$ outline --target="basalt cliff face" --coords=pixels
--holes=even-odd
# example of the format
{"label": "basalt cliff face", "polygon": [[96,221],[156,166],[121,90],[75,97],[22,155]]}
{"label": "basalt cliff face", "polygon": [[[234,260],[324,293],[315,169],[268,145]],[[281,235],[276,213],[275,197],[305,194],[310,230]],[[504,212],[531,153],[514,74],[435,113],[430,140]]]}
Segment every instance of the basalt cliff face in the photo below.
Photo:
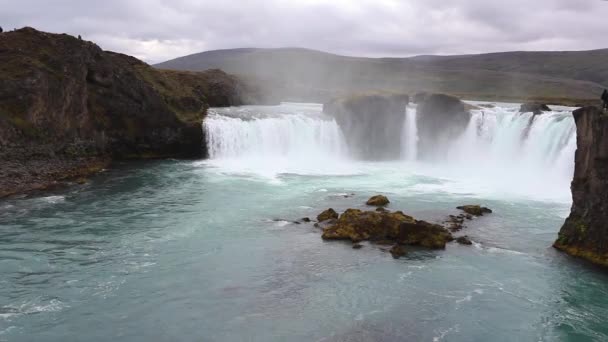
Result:
{"label": "basalt cliff face", "polygon": [[464,103],[458,98],[453,96],[442,94],[429,94],[422,96],[417,96],[418,109],[416,118],[418,130],[418,155],[422,160],[444,159],[449,152],[450,147],[466,129],[469,123],[471,116]]}
{"label": "basalt cliff face", "polygon": [[323,111],[335,118],[343,133],[346,141],[355,158],[367,160],[375,160],[398,159],[401,152],[400,140],[405,118],[405,109],[409,101],[408,95],[390,94],[363,94],[342,98],[334,99],[324,104]]}
{"label": "basalt cliff face", "polygon": [[577,128],[577,148],[575,156],[575,169],[573,181],[571,185],[573,200],[571,212],[560,232],[554,247],[571,255],[584,258],[597,264],[608,266],[608,115],[595,107],[585,107],[577,110],[573,113]]}
{"label": "basalt cliff face", "polygon": [[105,166],[111,159],[179,157],[202,157],[204,153],[201,123],[209,106],[240,105],[248,92],[237,79],[219,70],[213,70],[196,73],[158,70],[135,58],[103,50],[93,43],[63,34],[44,33],[31,28],[24,28],[16,31],[0,33],[0,197],[16,193],[45,188],[61,180],[81,177]]}

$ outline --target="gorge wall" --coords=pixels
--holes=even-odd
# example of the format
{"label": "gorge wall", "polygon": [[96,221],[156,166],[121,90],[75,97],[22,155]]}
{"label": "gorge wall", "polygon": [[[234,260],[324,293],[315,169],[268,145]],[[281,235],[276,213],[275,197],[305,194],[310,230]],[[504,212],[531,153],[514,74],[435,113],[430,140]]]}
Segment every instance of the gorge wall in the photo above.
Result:
{"label": "gorge wall", "polygon": [[80,177],[104,166],[112,159],[132,158],[199,157],[204,154],[201,122],[209,106],[241,105],[250,92],[236,78],[216,69],[198,73],[158,70],[135,58],[103,50],[93,43],[64,34],[49,34],[28,27],[0,34],[0,197],[29,190],[44,188],[58,180]]}
{"label": "gorge wall", "polygon": [[571,186],[573,202],[571,213],[562,227],[554,247],[571,255],[584,258],[600,265],[608,266],[608,115],[596,107],[585,107],[577,110],[573,113],[577,129],[577,148],[575,156],[575,167],[574,176]]}

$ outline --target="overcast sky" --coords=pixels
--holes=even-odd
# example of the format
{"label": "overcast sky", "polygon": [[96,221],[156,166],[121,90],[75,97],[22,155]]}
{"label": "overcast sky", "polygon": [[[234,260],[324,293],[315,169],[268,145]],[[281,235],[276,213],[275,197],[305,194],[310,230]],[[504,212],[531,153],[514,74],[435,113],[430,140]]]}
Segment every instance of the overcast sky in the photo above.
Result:
{"label": "overcast sky", "polygon": [[377,57],[384,56],[407,56],[423,54],[459,54],[519,50],[582,50],[608,47],[608,1],[604,0],[339,0],[109,0],[0,0],[0,24],[5,30],[28,26],[47,31],[74,34],[95,42],[105,49],[130,54],[152,63],[206,50],[241,47],[306,47],[340,54]]}

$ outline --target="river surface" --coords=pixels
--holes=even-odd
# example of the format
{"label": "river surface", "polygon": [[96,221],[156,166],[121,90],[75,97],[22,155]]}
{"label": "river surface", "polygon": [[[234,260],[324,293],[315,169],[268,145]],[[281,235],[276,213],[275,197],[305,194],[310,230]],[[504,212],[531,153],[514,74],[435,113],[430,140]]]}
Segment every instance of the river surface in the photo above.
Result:
{"label": "river surface", "polygon": [[[245,107],[213,110],[205,124],[211,159],[200,161],[163,161],[120,163],[93,178],[88,184],[37,196],[0,201],[0,341],[492,341],[608,341],[608,276],[602,271],[557,252],[550,247],[571,207],[569,188],[576,137],[569,109],[562,108],[530,121],[516,112],[516,105],[505,104],[475,112],[469,128],[445,160],[422,164],[416,154],[415,108],[404,109],[403,160],[377,162],[351,160],[335,121],[323,116],[319,105],[286,104],[276,107]],[[470,221],[462,232],[475,242],[473,246],[449,245],[445,251],[414,250],[397,261],[381,247],[367,244],[359,251],[342,242],[323,242],[313,224],[291,222],[303,217],[314,217],[323,209],[363,208],[368,196],[383,193],[391,199],[390,209],[401,210],[420,219],[441,222],[461,204],[479,203],[494,209],[494,213]]]}

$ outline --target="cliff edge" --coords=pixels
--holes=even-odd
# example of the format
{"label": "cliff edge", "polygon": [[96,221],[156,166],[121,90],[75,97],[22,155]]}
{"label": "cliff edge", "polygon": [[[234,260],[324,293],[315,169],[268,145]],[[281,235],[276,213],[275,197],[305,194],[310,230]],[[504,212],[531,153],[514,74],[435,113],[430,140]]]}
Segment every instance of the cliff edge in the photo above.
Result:
{"label": "cliff edge", "polygon": [[183,72],[158,70],[133,57],[103,50],[93,43],[64,34],[52,34],[26,28],[0,34],[0,197],[31,190],[47,188],[62,180],[76,179],[104,167],[114,159],[181,157],[200,157],[204,155],[202,121],[209,106],[240,105],[246,91],[237,79],[219,70],[199,72]]}
{"label": "cliff edge", "polygon": [[608,266],[608,115],[596,107],[583,107],[573,112],[577,130],[577,148],[575,156],[575,168],[573,181],[571,185],[573,199],[573,203],[570,215],[561,229],[554,247],[571,255],[583,258],[600,265]]}

